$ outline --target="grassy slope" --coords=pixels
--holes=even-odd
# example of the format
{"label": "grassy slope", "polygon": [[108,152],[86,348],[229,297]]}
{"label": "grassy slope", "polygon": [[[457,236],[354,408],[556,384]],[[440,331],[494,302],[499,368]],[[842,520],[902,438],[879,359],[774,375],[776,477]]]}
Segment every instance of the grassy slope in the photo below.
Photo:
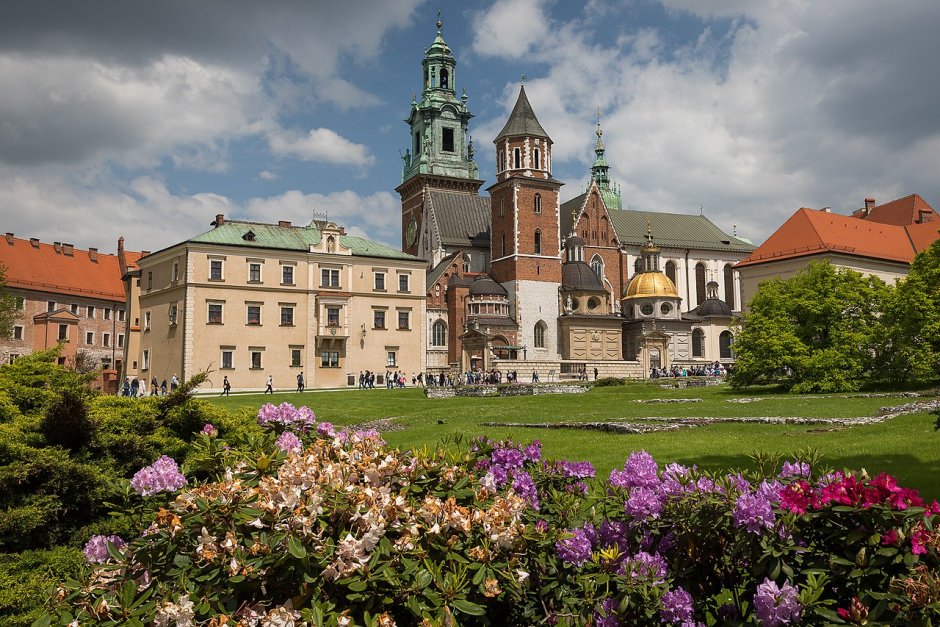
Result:
{"label": "grassy slope", "polygon": [[[443,437],[485,435],[499,439],[510,437],[519,441],[541,440],[547,457],[592,460],[601,476],[622,463],[631,450],[646,449],[662,463],[675,461],[714,470],[747,466],[749,454],[760,451],[788,454],[810,446],[824,454],[824,461],[834,467],[866,468],[872,474],[883,471],[896,475],[902,484],[917,488],[931,498],[940,498],[940,433],[933,431],[934,417],[927,414],[904,416],[880,424],[830,430],[824,425],[718,424],[669,432],[638,435],[611,434],[590,430],[555,430],[481,427],[481,421],[532,422],[629,420],[638,417],[739,416],[853,417],[875,415],[880,407],[906,403],[911,399],[883,398],[807,398],[763,393],[759,402],[738,404],[725,401],[740,396],[723,387],[674,390],[646,384],[637,384],[620,387],[597,388],[584,395],[548,395],[535,397],[426,399],[420,389],[278,394],[268,398],[252,395],[210,399],[232,410],[244,407],[255,409],[265,402],[305,404],[313,408],[319,418],[342,426],[390,417],[407,428],[384,435],[391,444],[404,448],[436,445]],[[650,398],[703,398],[703,403],[645,404],[632,401]]]}

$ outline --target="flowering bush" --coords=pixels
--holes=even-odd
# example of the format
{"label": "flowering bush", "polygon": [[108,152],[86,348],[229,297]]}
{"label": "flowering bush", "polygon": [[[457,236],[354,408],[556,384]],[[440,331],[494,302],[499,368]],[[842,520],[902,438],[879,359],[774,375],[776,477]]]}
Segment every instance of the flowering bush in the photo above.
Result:
{"label": "flowering bush", "polygon": [[917,493],[899,486],[888,476],[846,472],[819,475],[806,459],[787,463],[777,477],[766,472],[712,476],[674,463],[661,468],[648,453],[636,452],[601,482],[590,463],[543,460],[541,446],[478,439],[428,452],[401,452],[387,447],[377,432],[337,430],[316,421],[312,411],[285,406],[261,408],[258,422],[275,427],[264,436],[229,442],[205,432],[196,445],[204,477],[149,496],[140,506],[147,514],[137,539],[93,537],[86,548],[89,568],[80,581],[65,585],[53,601],[45,623],[109,625],[127,621],[161,625],[413,625],[464,624],[651,625],[847,623],[925,621],[940,614],[938,504],[925,507]]}

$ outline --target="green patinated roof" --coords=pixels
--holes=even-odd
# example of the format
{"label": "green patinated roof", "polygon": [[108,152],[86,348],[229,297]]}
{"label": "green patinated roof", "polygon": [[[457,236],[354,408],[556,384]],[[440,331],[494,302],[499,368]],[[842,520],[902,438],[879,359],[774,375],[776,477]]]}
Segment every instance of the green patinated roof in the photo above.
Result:
{"label": "green patinated roof", "polygon": [[[321,243],[321,231],[316,221],[306,226],[289,226],[232,220],[187,240],[188,242],[270,249],[301,251],[309,251],[310,246]],[[351,250],[353,255],[371,257],[421,261],[417,258],[387,245],[354,236],[342,235],[339,244]],[[253,238],[244,238],[249,232],[253,234]]]}
{"label": "green patinated roof", "polygon": [[503,128],[494,140],[495,141],[508,136],[528,136],[544,138],[548,139],[549,137],[538,121],[528,100],[523,85],[520,89],[520,93],[508,120]]}

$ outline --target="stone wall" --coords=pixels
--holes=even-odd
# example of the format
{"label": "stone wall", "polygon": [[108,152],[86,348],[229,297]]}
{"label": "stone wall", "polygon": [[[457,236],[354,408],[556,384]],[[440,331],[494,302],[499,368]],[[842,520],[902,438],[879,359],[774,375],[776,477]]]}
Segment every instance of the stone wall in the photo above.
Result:
{"label": "stone wall", "polygon": [[452,398],[457,396],[464,397],[499,397],[525,396],[551,394],[581,394],[590,390],[590,386],[574,383],[556,383],[554,384],[541,384],[537,385],[517,384],[494,386],[486,385],[437,388],[425,388],[426,398],[433,399]]}

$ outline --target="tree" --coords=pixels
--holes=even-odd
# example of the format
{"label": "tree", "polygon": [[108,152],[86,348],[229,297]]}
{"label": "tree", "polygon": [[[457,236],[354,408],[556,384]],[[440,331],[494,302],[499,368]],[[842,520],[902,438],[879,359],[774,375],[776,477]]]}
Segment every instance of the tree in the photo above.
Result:
{"label": "tree", "polygon": [[763,383],[779,382],[796,392],[823,392],[857,390],[871,374],[874,366],[881,308],[891,291],[880,279],[845,269],[837,269],[827,262],[811,262],[806,269],[790,279],[776,279],[761,284],[742,320],[735,342],[736,362],[731,384],[737,388]]}
{"label": "tree", "polygon": [[0,263],[0,337],[9,337],[13,331],[13,327],[16,317],[16,309],[14,296],[10,294],[6,286],[5,273],[5,267]]}
{"label": "tree", "polygon": [[876,373],[878,379],[890,384],[901,385],[923,385],[935,381],[940,373],[940,239],[915,257],[909,275],[899,282],[896,289],[885,304],[880,347],[880,357]]}

